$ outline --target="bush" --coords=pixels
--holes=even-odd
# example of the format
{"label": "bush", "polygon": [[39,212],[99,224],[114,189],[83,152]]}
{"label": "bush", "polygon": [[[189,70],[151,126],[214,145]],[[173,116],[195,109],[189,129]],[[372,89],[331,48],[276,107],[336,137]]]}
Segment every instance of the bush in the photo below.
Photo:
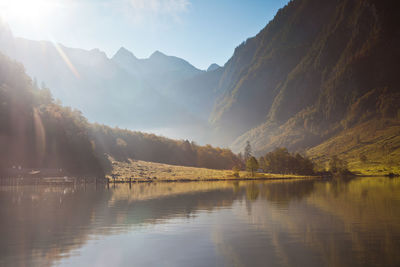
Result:
{"label": "bush", "polygon": [[260,158],[261,167],[265,172],[280,173],[289,173],[305,175],[312,175],[314,172],[314,163],[309,159],[300,155],[299,153],[293,154],[289,153],[286,148],[278,148],[273,151],[268,153],[263,157]]}

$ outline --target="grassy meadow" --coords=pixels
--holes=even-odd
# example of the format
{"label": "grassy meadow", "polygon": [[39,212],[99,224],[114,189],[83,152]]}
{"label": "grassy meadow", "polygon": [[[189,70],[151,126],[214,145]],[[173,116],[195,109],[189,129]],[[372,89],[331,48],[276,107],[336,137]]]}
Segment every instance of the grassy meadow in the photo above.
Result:
{"label": "grassy meadow", "polygon": [[307,151],[307,155],[317,163],[320,168],[326,168],[331,155],[337,155],[338,157],[347,161],[349,170],[356,173],[364,175],[385,175],[391,173],[400,174],[400,124],[394,121],[386,120],[382,119],[362,124],[350,129],[344,131],[340,134],[317,146]]}
{"label": "grassy meadow", "polygon": [[123,162],[112,160],[113,170],[111,174],[106,177],[111,180],[114,175],[116,181],[126,181],[132,178],[132,181],[199,181],[216,180],[239,179],[252,179],[256,178],[263,179],[281,179],[304,178],[310,178],[310,176],[279,174],[261,173],[257,173],[252,178],[250,173],[246,171],[239,171],[239,177],[234,176],[234,172],[231,170],[221,170],[193,167],[180,166],[165,164],[128,159],[130,160]]}

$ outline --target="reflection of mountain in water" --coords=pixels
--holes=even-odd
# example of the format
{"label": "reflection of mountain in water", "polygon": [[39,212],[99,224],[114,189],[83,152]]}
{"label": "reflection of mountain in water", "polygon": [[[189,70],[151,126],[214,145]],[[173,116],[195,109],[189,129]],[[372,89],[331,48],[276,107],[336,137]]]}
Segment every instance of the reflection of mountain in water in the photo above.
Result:
{"label": "reflection of mountain in water", "polygon": [[[248,207],[241,207],[236,213],[243,222],[243,229],[237,237],[240,243],[231,242],[231,233],[221,228],[214,236],[214,241],[220,253],[227,257],[227,261],[240,265],[247,266],[267,262],[269,266],[281,265],[298,266],[325,266],[329,265],[338,266],[400,266],[400,256],[397,252],[400,248],[400,196],[400,180],[383,178],[362,178],[349,181],[340,181],[326,182],[266,184],[260,185],[258,189],[259,195],[258,200],[251,203],[251,213],[248,212]],[[248,243],[255,247],[264,247],[264,254],[260,256],[242,248],[243,243]],[[296,187],[298,195],[289,200],[284,197],[295,192]],[[252,226],[246,231],[245,225]]]}
{"label": "reflection of mountain in water", "polygon": [[[173,245],[198,247],[192,239],[179,239],[174,235],[185,236],[193,232],[179,232],[185,224],[199,227],[206,217],[208,225],[199,232],[207,241],[208,253],[216,253],[217,263],[256,266],[266,262],[270,265],[363,265],[383,263],[387,265],[400,262],[398,254],[400,235],[399,204],[400,180],[374,178],[370,179],[357,179],[345,182],[340,181],[326,182],[313,180],[299,181],[176,183],[134,184],[130,189],[128,185],[118,185],[109,189],[46,187],[42,186],[0,187],[0,216],[2,223],[0,229],[0,266],[49,266],[63,259],[68,259],[92,240],[123,234],[133,247],[139,241],[128,238],[129,234],[150,225],[173,225],[177,229],[167,242]],[[152,248],[141,245],[139,249],[148,250]],[[153,228],[147,228],[145,235],[151,233]]]}
{"label": "reflection of mountain in water", "polygon": [[[177,217],[188,217],[195,216],[198,211],[210,211],[219,207],[230,207],[235,199],[242,199],[255,200],[253,191],[260,187],[260,183],[255,183],[233,182],[200,182],[198,183],[181,183],[135,184],[130,188],[126,185],[119,185],[109,190],[90,188],[85,188],[35,187],[3,188],[0,194],[2,201],[0,216],[2,220],[0,249],[1,263],[8,265],[13,264],[13,256],[29,255],[23,258],[23,265],[52,265],[48,260],[56,261],[67,255],[71,250],[79,248],[87,241],[90,235],[105,235],[125,231],[131,226],[152,223],[158,223],[162,220]],[[280,189],[279,182],[270,182],[262,185],[263,189],[273,186]]]}

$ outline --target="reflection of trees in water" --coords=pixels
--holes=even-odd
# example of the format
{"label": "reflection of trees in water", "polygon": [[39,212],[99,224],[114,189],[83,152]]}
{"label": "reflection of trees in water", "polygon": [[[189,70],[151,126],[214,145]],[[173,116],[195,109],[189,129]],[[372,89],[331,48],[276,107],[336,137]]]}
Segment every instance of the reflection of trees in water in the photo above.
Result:
{"label": "reflection of trees in water", "polygon": [[245,198],[247,200],[246,203],[247,214],[251,214],[252,210],[252,204],[250,204],[260,198],[279,205],[286,205],[292,200],[299,200],[307,196],[313,191],[313,186],[316,180],[272,180],[270,181],[242,181],[240,182],[236,181],[232,183],[233,192],[239,197],[239,199]]}
{"label": "reflection of trees in water", "polygon": [[336,197],[337,197],[346,190],[347,190],[348,187],[347,186],[349,183],[355,179],[355,177],[351,176],[334,176],[331,180],[329,184],[329,185],[331,189],[331,193]]}
{"label": "reflection of trees in water", "polygon": [[[60,253],[76,248],[85,241],[89,230],[86,226],[91,223],[91,217],[94,207],[107,199],[107,194],[92,191],[74,190],[70,188],[32,187],[34,186],[20,189],[11,188],[0,192],[1,201],[0,212],[1,223],[0,232],[0,263],[6,266],[29,266],[33,265],[42,266],[48,266],[52,265],[51,260],[56,260],[60,258]],[[23,262],[16,264],[12,256],[23,257]],[[75,238],[79,239],[79,242],[75,242]],[[50,247],[56,248],[58,249],[49,249]]]}
{"label": "reflection of trees in water", "polygon": [[[293,261],[294,258],[300,258],[302,254],[309,256],[315,256],[303,253],[306,249],[301,244],[293,245],[291,249],[287,249],[289,239],[285,231],[287,225],[296,224],[292,217],[281,218],[282,214],[279,207],[270,204],[287,205],[290,201],[297,200],[296,204],[308,196],[313,193],[315,180],[272,180],[270,181],[243,181],[233,184],[233,191],[238,193],[238,198],[246,200],[242,206],[238,206],[235,213],[239,220],[239,225],[236,226],[240,231],[234,235],[236,241],[232,241],[232,233],[227,229],[220,227],[213,234],[213,241],[218,251],[229,264],[241,266],[262,266],[266,265],[270,266],[291,265],[296,266],[296,261]],[[319,262],[312,259],[304,262],[311,263]],[[317,264],[311,265],[309,266],[317,266]],[[253,235],[256,230],[257,234]]]}
{"label": "reflection of trees in water", "polygon": [[253,201],[257,200],[258,197],[260,192],[259,185],[253,182],[246,186],[246,194],[247,200]]}
{"label": "reflection of trees in water", "polygon": [[[295,263],[293,255],[300,257],[322,255],[326,262],[348,263],[361,262],[353,258],[346,259],[345,255],[355,249],[362,258],[370,247],[370,238],[374,237],[374,245],[379,246],[365,258],[377,263],[379,255],[385,259],[384,263],[399,262],[399,256],[395,252],[400,246],[395,240],[400,236],[399,227],[390,223],[400,215],[399,191],[400,179],[356,179],[349,181],[334,181],[324,182],[312,180],[292,181],[249,181],[217,183],[182,183],[134,185],[130,191],[128,185],[117,185],[115,189],[108,190],[100,189],[96,191],[90,186],[88,190],[58,187],[24,187],[20,190],[12,187],[8,189],[0,188],[0,216],[1,220],[0,237],[0,265],[9,266],[51,265],[64,256],[83,245],[93,235],[107,235],[127,231],[136,225],[156,223],[173,218],[183,218],[196,216],[200,211],[210,211],[219,207],[229,207],[237,200],[246,200],[244,205],[233,205],[243,217],[251,221],[241,220],[241,225],[234,225],[244,233],[232,236],[232,228],[222,229],[220,245],[226,241],[231,251],[244,263],[250,252],[231,242],[238,239],[244,244],[246,239],[253,238],[254,231],[244,231],[255,224],[258,233],[264,232],[269,233],[272,239],[267,245],[270,249],[269,258],[278,255],[286,255],[288,263]],[[258,240],[247,240],[252,247],[266,247],[262,234]],[[286,242],[290,236],[300,237],[301,242],[288,247]],[[336,237],[336,232],[343,232],[350,237],[344,241]],[[278,205],[286,205],[283,213]],[[15,257],[21,257],[18,263],[14,263]],[[251,208],[251,214],[245,210],[247,206]]]}
{"label": "reflection of trees in water", "polygon": [[293,200],[300,200],[305,197],[309,195],[313,191],[316,180],[312,179],[313,180],[282,180],[260,181],[236,181],[231,183],[234,194],[238,195],[240,199],[245,196],[246,200],[253,201],[257,200],[259,198],[278,204],[286,204]]}
{"label": "reflection of trees in water", "polygon": [[[364,265],[400,266],[400,243],[397,241],[400,240],[400,179],[396,180],[392,180],[385,178],[374,177],[370,178],[339,179],[328,183],[317,183],[315,192],[308,200],[309,203],[332,216],[343,225],[343,231],[351,237],[351,249],[354,249],[359,261]],[[338,247],[342,244],[334,244]]]}
{"label": "reflection of trees in water", "polygon": [[198,192],[194,194],[188,193],[184,193],[177,195],[168,196],[164,197],[131,202],[127,199],[121,199],[113,203],[117,206],[120,214],[120,222],[128,225],[146,223],[158,223],[163,219],[168,219],[174,217],[190,217],[195,216],[197,212],[202,210],[209,211],[219,207],[230,206],[234,200],[234,196],[231,189],[225,189],[221,190],[215,189],[216,190],[202,192]]}
{"label": "reflection of trees in water", "polygon": [[[125,231],[132,225],[147,223],[156,223],[161,220],[176,217],[188,217],[195,216],[198,211],[205,210],[209,211],[219,207],[231,206],[235,199],[244,197],[252,202],[259,197],[262,189],[266,187],[281,188],[280,193],[284,192],[286,187],[276,183],[262,182],[236,182],[196,183],[169,183],[133,185],[131,191],[127,185],[121,185],[112,190],[96,189],[91,187],[74,189],[67,187],[25,186],[1,191],[0,196],[1,200],[0,215],[2,222],[0,229],[0,263],[4,265],[15,265],[10,257],[26,255],[20,265],[29,265],[34,261],[40,265],[50,265],[72,250],[80,247],[86,242],[90,234],[101,235],[112,234],[116,231]],[[8,244],[19,244],[12,247]]]}
{"label": "reflection of trees in water", "polygon": [[[72,188],[37,186],[28,186],[0,191],[0,198],[1,202],[0,211],[1,224],[0,231],[0,266],[50,266],[74,249],[81,247],[88,239],[90,235],[105,235],[128,230],[134,224],[156,223],[163,219],[178,217],[189,217],[194,215],[200,210],[211,210],[217,207],[232,205],[235,197],[230,185],[216,186],[195,193],[191,192],[192,183],[187,183],[188,190],[182,189],[180,193],[160,196],[154,192],[149,194],[148,190],[153,190],[158,185],[139,187],[132,186],[132,192],[136,190],[146,196],[144,200],[139,199],[132,201],[129,194],[115,198],[114,194],[118,189],[108,191],[103,189],[95,190],[89,186],[86,191],[82,188],[76,190]],[[158,191],[175,186],[171,184],[164,188],[164,183]],[[15,262],[16,256],[21,262]],[[155,193],[155,198],[148,197]],[[179,187],[186,187],[183,183]]]}
{"label": "reflection of trees in water", "polygon": [[289,181],[278,183],[272,183],[270,184],[266,183],[261,185],[260,194],[261,198],[265,199],[274,203],[282,205],[286,205],[292,200],[300,200],[312,193],[314,186],[315,180],[301,180],[296,181]]}
{"label": "reflection of trees in water", "polygon": [[[248,263],[250,257],[254,261],[262,262],[268,260],[268,264],[274,265],[283,262],[296,266],[400,266],[400,221],[400,179],[374,178],[341,179],[329,181],[310,181],[278,183],[259,183],[260,195],[255,203],[248,201],[242,211],[236,213],[241,215],[240,219],[248,219],[247,225],[256,229],[260,237],[264,234],[267,238],[262,245],[266,247],[272,245],[272,249],[265,252],[273,255],[253,254],[234,243],[229,242],[229,232],[220,233],[218,247],[228,247],[231,255],[235,255],[237,261]],[[251,233],[246,233],[245,223],[243,233],[237,237],[242,244],[247,242],[254,247],[257,241],[251,238]],[[270,202],[287,205],[284,209],[277,205],[269,205]],[[252,210],[246,214],[244,208]]]}
{"label": "reflection of trees in water", "polygon": [[238,181],[233,181],[232,184],[233,188],[233,192],[236,194],[239,193],[240,189],[240,182]]}

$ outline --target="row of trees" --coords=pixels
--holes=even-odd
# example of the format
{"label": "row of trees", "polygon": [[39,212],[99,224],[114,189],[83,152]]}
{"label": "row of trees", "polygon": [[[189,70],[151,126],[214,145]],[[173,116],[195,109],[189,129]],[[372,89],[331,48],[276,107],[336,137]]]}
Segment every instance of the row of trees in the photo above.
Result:
{"label": "row of trees", "polygon": [[[267,173],[294,174],[307,175],[311,175],[315,174],[315,165],[309,158],[305,157],[298,153],[289,153],[286,148],[277,148],[274,150],[265,154],[258,159],[252,156],[252,151],[249,141],[247,143],[242,157],[245,163],[246,169],[248,171],[254,176],[254,172],[260,170]],[[351,174],[347,166],[347,162],[343,159],[341,159],[335,155],[330,158],[328,165],[328,170],[331,174],[346,175]],[[233,169],[236,174],[239,168],[238,166]]]}
{"label": "row of trees", "polygon": [[277,173],[289,173],[306,175],[310,175],[314,173],[314,163],[309,159],[303,156],[298,153],[293,154],[288,152],[287,148],[277,148],[273,151],[268,153],[264,156],[259,159],[260,164],[260,168],[266,172]]}
{"label": "row of trees", "polygon": [[232,151],[228,149],[212,147],[211,145],[201,146],[187,140],[175,140],[151,134],[110,127],[104,125],[94,124],[89,127],[89,134],[93,141],[96,150],[98,154],[107,154],[120,161],[125,161],[129,158],[148,161],[187,166],[191,166],[218,169],[230,169],[235,165],[240,164],[240,159]]}
{"label": "row of trees", "polygon": [[287,148],[277,148],[273,151],[269,152],[262,156],[257,160],[252,154],[251,144],[247,141],[243,155],[243,157],[247,171],[251,172],[253,177],[255,171],[260,170],[267,173],[293,174],[310,175],[314,174],[314,163],[308,158],[303,156],[298,153],[293,154],[288,152]]}

